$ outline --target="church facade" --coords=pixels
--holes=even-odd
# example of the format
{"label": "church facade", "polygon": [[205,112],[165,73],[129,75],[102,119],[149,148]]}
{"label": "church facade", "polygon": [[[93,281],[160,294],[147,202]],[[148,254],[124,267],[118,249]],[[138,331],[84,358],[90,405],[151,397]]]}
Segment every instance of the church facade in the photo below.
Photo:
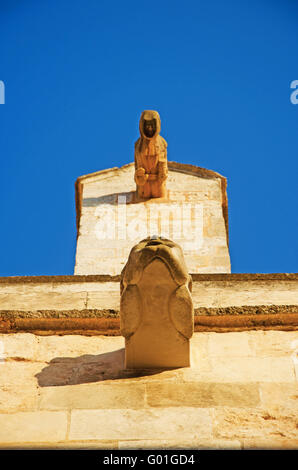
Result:
{"label": "church facade", "polygon": [[[139,172],[135,178],[136,164],[132,163],[120,168],[112,168],[78,178],[76,183],[77,245],[74,276],[60,276],[0,277],[0,448],[135,449],[281,449],[298,447],[297,417],[298,343],[298,274],[232,274],[229,251],[226,179],[218,173],[190,165],[168,162],[166,187],[157,198],[142,198],[143,192],[136,192],[136,184],[144,184],[158,181],[159,170]],[[125,367],[125,341],[120,330],[120,285],[123,281],[123,270],[132,248],[145,237],[159,237],[172,240],[182,248],[188,273],[192,279],[185,288],[191,289],[193,316],[193,333],[190,337],[190,365],[185,367],[141,369]],[[151,152],[149,144],[144,151]]]}

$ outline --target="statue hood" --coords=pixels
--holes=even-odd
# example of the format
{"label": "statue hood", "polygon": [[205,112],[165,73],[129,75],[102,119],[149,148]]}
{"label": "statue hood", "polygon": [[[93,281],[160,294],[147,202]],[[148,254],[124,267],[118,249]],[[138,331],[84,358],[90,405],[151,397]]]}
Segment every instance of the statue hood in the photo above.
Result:
{"label": "statue hood", "polygon": [[[150,140],[154,139],[159,135],[161,127],[161,122],[160,117],[158,112],[153,110],[146,110],[142,112],[139,123],[139,127],[140,133],[143,139]],[[156,124],[156,129],[155,134],[151,137],[147,137],[144,133],[144,129],[143,131],[144,125],[144,121],[146,121],[147,120],[155,120]]]}

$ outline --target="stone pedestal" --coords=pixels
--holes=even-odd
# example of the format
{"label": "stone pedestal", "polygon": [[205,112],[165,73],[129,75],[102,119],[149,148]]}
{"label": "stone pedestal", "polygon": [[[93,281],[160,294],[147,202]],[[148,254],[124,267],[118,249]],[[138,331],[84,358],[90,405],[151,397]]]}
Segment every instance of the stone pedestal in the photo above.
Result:
{"label": "stone pedestal", "polygon": [[176,242],[182,247],[188,272],[193,273],[229,273],[231,269],[228,245],[228,219],[227,210],[226,179],[215,172],[190,165],[168,162],[167,197],[144,200],[136,198],[134,175],[134,164],[128,164],[121,168],[114,168],[81,177],[77,180],[76,189],[78,233],[75,274],[103,274],[116,275],[121,273],[132,247],[142,239],[153,234],[161,235]]}
{"label": "stone pedestal", "polygon": [[168,304],[170,295],[177,287],[170,273],[165,265],[162,261],[155,260],[146,268],[139,286],[143,293],[143,302],[142,323],[135,334],[125,340],[125,367],[133,369],[137,368],[186,367],[190,365],[189,356],[189,341],[176,330],[171,320]]}

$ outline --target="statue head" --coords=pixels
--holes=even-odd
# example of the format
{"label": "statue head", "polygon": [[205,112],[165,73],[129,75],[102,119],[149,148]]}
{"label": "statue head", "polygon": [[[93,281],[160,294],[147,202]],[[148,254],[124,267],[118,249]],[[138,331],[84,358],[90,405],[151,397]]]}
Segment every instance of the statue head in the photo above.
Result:
{"label": "statue head", "polygon": [[144,120],[143,127],[143,131],[144,135],[148,138],[152,138],[155,134],[156,130],[156,120],[154,119],[150,120]]}
{"label": "statue head", "polygon": [[190,291],[192,282],[185,263],[182,249],[178,244],[169,239],[159,236],[154,235],[142,240],[132,248],[127,262],[121,273],[121,289],[122,289],[129,284],[137,284],[141,278],[144,270],[154,259],[158,258],[166,265],[177,285],[188,284]]}
{"label": "statue head", "polygon": [[157,111],[151,110],[146,110],[142,112],[139,125],[140,133],[141,135],[147,139],[151,139],[159,134],[160,130],[160,117]]}

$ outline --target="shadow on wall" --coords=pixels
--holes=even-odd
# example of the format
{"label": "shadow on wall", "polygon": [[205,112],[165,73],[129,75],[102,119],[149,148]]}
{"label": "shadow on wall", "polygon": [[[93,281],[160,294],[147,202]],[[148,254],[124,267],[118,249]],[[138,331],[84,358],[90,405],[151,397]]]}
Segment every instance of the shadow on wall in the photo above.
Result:
{"label": "shadow on wall", "polygon": [[38,381],[39,386],[43,387],[52,386],[61,386],[97,382],[108,380],[115,380],[149,376],[163,372],[165,369],[136,370],[124,369],[124,361],[125,349],[122,348],[118,350],[98,355],[85,355],[78,357],[58,357],[51,360],[48,366],[41,370],[41,372],[35,375]]}
{"label": "shadow on wall", "polygon": [[85,207],[95,207],[103,205],[101,204],[115,206],[120,202],[130,203],[134,202],[135,198],[136,198],[135,193],[135,191],[131,191],[129,192],[123,192],[107,194],[103,196],[95,197],[84,198],[82,201],[82,206]]}
{"label": "shadow on wall", "polygon": [[137,204],[146,202],[150,201],[150,203],[157,203],[161,201],[171,203],[171,191],[167,189],[167,195],[162,198],[150,198],[141,197],[137,195],[136,191],[124,192],[114,193],[103,195],[105,196],[83,198],[82,203],[82,207],[95,207],[95,208],[103,206],[118,206],[118,204]]}

